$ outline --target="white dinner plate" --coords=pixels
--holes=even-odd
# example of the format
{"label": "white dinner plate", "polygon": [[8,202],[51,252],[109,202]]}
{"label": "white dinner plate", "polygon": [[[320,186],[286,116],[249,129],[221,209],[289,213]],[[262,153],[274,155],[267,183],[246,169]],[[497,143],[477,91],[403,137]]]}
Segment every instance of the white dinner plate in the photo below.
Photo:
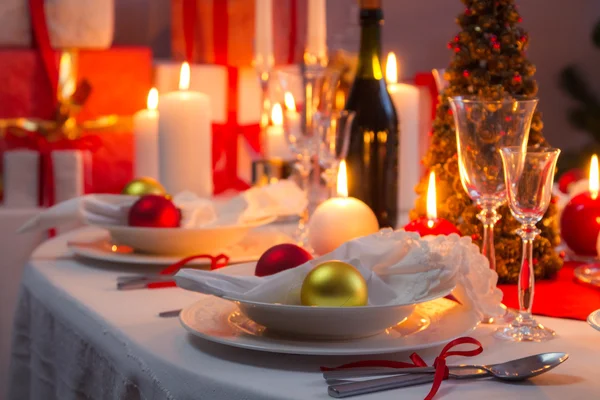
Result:
{"label": "white dinner plate", "polygon": [[210,253],[219,248],[226,248],[240,242],[254,228],[269,224],[275,220],[276,216],[267,216],[245,223],[240,223],[233,225],[225,225],[197,228],[165,228],[137,227],[113,225],[94,225],[107,230],[110,234],[113,242],[131,247],[140,252],[164,256],[185,256]]}
{"label": "white dinner plate", "polygon": [[600,331],[600,309],[593,312],[588,316],[587,321],[592,327],[599,331]]}
{"label": "white dinner plate", "polygon": [[[87,242],[68,242],[69,249],[77,256],[106,262],[139,265],[169,265],[181,260],[181,256],[163,256],[138,253],[124,246],[117,246],[113,251],[113,246],[108,235],[104,234],[94,240]],[[238,243],[227,248],[214,250],[210,253],[215,256],[221,253],[229,256],[229,264],[242,263],[258,260],[265,251],[276,244],[287,243],[293,243],[293,239],[287,235],[273,229],[253,231]],[[189,266],[210,266],[210,259],[197,259],[189,262]]]}
{"label": "white dinner plate", "polygon": [[417,305],[414,312],[401,324],[370,337],[348,340],[314,340],[277,335],[241,314],[235,304],[227,300],[211,296],[206,297],[181,311],[179,318],[182,325],[190,333],[206,340],[230,346],[261,351],[277,353],[311,355],[356,355],[379,354],[417,350],[442,345],[454,339],[469,333],[478,325],[479,320],[475,314],[456,302],[443,298]]}

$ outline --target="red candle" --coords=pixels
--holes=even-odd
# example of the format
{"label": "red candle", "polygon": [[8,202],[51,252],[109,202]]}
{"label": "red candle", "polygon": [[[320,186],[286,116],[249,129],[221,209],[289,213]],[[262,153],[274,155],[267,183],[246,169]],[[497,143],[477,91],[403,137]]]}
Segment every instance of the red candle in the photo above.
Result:
{"label": "red candle", "polygon": [[598,167],[598,157],[594,155],[591,162],[589,177],[589,190],[573,197],[564,208],[560,219],[561,235],[563,239],[569,248],[578,255],[591,256],[597,256],[597,241],[600,230],[600,201],[599,190]]}
{"label": "red candle", "polygon": [[429,177],[429,181],[427,197],[427,216],[421,217],[408,223],[404,228],[405,231],[416,232],[420,234],[420,236],[433,235],[447,235],[455,233],[460,235],[460,231],[449,221],[445,219],[437,217],[436,195],[435,184],[435,174],[432,170]]}

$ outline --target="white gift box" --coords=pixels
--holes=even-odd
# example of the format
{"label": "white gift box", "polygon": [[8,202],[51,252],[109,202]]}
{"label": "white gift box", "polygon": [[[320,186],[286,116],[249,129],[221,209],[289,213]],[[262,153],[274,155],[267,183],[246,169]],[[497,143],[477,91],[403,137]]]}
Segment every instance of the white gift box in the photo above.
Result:
{"label": "white gift box", "polygon": [[[112,45],[114,32],[114,0],[45,0],[45,12],[51,44],[55,48],[107,49]],[[1,0],[0,5],[0,46],[30,47],[32,43],[32,29],[31,25],[28,0]]]}
{"label": "white gift box", "polygon": [[[234,129],[238,129],[236,162],[237,166],[233,166],[233,160],[227,160],[227,152],[215,153],[214,168],[215,172],[221,171],[228,168],[234,168],[238,178],[247,184],[251,184],[252,176],[252,161],[260,157],[243,133],[245,127],[259,124],[261,113],[261,89],[256,71],[252,68],[230,68],[226,66],[210,64],[191,64],[190,69],[190,90],[198,91],[206,94],[210,97],[211,107],[211,120],[213,124],[224,125],[228,123],[229,111],[236,110],[236,120]],[[155,86],[161,94],[177,90],[178,86],[181,63],[170,61],[158,61],[155,65]],[[231,73],[237,74],[237,79],[234,84],[237,84],[237,104],[228,105],[228,95],[232,80]],[[299,66],[291,65],[282,68],[299,71]],[[301,93],[291,93],[297,98],[301,98]]]}
{"label": "white gift box", "polygon": [[[39,203],[40,173],[40,153],[30,150],[13,150],[4,152],[4,207],[11,208],[36,207]],[[55,204],[84,194],[86,186],[91,185],[91,167],[92,159],[90,151],[72,150],[55,150],[51,154],[54,184]]]}

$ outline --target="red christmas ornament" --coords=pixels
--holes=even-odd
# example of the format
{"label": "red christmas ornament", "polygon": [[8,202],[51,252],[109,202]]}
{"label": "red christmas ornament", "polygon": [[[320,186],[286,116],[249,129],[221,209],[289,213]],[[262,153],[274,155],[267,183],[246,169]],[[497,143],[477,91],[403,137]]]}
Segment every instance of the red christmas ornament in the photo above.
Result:
{"label": "red christmas ornament", "polygon": [[159,195],[145,195],[135,202],[129,211],[128,220],[129,226],[140,227],[168,228],[179,227],[180,223],[181,215],[180,211],[171,200]]}
{"label": "red christmas ornament", "polygon": [[492,47],[493,47],[494,50],[499,50],[501,47],[500,43],[496,42],[494,42]]}
{"label": "red christmas ornament", "polygon": [[513,84],[520,84],[522,81],[522,77],[518,74],[513,77]]}
{"label": "red christmas ornament", "polygon": [[281,244],[272,247],[262,254],[256,265],[255,274],[256,276],[260,277],[272,275],[285,270],[297,267],[313,259],[312,255],[303,248],[293,244]]}
{"label": "red christmas ornament", "polygon": [[465,9],[465,14],[466,16],[470,16],[472,15],[472,11],[468,8]]}
{"label": "red christmas ornament", "polygon": [[567,194],[569,193],[569,187],[571,184],[583,179],[585,179],[585,175],[583,170],[576,168],[567,171],[561,175],[558,181],[558,187],[561,192]]}
{"label": "red christmas ornament", "polygon": [[464,70],[463,73],[462,72],[464,78],[468,78],[470,76],[470,72],[468,70]]}
{"label": "red christmas ornament", "polygon": [[596,196],[589,192],[584,192],[572,198],[563,210],[560,221],[561,236],[569,248],[578,255],[593,256],[597,256],[596,244],[598,236],[600,232],[600,197]]}

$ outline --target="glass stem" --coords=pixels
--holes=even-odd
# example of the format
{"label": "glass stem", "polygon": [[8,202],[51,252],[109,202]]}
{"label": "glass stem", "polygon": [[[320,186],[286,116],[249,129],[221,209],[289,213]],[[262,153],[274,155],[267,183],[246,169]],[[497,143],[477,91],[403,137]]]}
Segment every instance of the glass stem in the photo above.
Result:
{"label": "glass stem", "polygon": [[533,241],[540,231],[536,228],[534,224],[529,225],[523,225],[517,232],[521,238],[523,243],[522,261],[518,281],[519,305],[521,318],[526,319],[531,319],[531,311],[534,295],[534,284],[535,278],[533,260]]}
{"label": "glass stem", "polygon": [[496,271],[496,265],[494,241],[494,227],[497,221],[501,220],[501,216],[497,212],[495,208],[489,207],[484,207],[476,217],[483,223],[483,240],[482,253],[489,261],[490,269]]}
{"label": "glass stem", "polygon": [[264,153],[265,157],[267,153],[267,143],[266,130],[269,124],[271,108],[269,92],[269,85],[270,73],[267,69],[263,71],[259,72],[259,79],[261,90],[261,110],[260,123],[261,133],[260,140],[261,150],[262,148]]}

